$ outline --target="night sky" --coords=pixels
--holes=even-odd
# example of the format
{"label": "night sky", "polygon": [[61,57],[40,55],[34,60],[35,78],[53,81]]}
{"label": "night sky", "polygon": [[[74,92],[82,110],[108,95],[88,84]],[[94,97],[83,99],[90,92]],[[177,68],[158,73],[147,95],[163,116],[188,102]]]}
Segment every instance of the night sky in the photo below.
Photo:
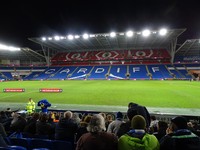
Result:
{"label": "night sky", "polygon": [[60,35],[76,34],[91,33],[107,33],[111,31],[124,32],[130,29],[136,31],[140,31],[146,28],[157,30],[162,27],[166,27],[170,29],[187,28],[187,31],[182,36],[185,40],[187,39],[200,38],[200,10],[198,0],[121,0],[64,0],[28,0],[24,1],[18,0],[8,1],[0,4],[0,43],[9,44],[20,47],[29,47],[34,49],[36,44],[26,39],[32,37],[53,36],[57,34]]}

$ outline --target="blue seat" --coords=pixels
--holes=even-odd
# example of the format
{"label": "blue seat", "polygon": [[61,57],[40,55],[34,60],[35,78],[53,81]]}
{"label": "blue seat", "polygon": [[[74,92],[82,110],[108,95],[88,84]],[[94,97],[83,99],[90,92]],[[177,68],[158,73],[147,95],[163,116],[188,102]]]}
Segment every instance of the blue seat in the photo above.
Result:
{"label": "blue seat", "polygon": [[0,150],[13,150],[11,148],[7,147],[0,147]]}
{"label": "blue seat", "polygon": [[73,146],[71,142],[66,141],[62,141],[57,140],[53,141],[52,142],[53,149],[62,150],[73,150]]}
{"label": "blue seat", "polygon": [[41,150],[41,148],[52,149],[52,144],[51,140],[43,139],[39,139],[33,138],[35,139],[31,139],[31,141],[30,145],[31,149],[36,149],[40,148]]}
{"label": "blue seat", "polygon": [[26,138],[9,138],[11,145],[21,146],[26,148],[29,149],[30,145],[30,139]]}
{"label": "blue seat", "polygon": [[34,150],[50,150],[47,148],[33,148],[35,149],[31,149]]}
{"label": "blue seat", "polygon": [[24,147],[20,146],[10,146],[6,147],[0,147],[0,150],[28,150]]}

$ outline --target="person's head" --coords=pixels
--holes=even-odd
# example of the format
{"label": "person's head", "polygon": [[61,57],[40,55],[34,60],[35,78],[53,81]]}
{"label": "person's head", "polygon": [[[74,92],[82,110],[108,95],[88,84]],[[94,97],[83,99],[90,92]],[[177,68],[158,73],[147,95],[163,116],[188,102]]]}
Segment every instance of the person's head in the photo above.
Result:
{"label": "person's head", "polygon": [[168,126],[167,122],[163,121],[159,121],[158,124],[157,128],[159,129],[157,130],[165,130],[169,127]]}
{"label": "person's head", "polygon": [[102,115],[98,114],[96,114],[92,116],[88,125],[87,129],[88,131],[93,133],[105,131],[106,130],[105,125],[105,121]]}
{"label": "person's head", "polygon": [[131,121],[131,128],[134,129],[144,129],[142,130],[146,129],[146,121],[144,117],[140,115],[137,115],[133,117]]}
{"label": "person's head", "polygon": [[33,101],[32,100],[32,98],[29,98],[29,102]]}
{"label": "person's head", "polygon": [[68,119],[72,118],[73,114],[71,111],[66,111],[64,114],[64,118]]}
{"label": "person's head", "polygon": [[185,118],[181,116],[178,116],[171,119],[171,127],[173,131],[174,131],[181,129],[187,129],[188,127],[187,126],[187,122],[186,118]]}
{"label": "person's head", "polygon": [[87,126],[89,123],[92,117],[93,116],[88,115],[84,117],[83,121],[80,122],[80,125],[83,126]]}
{"label": "person's head", "polygon": [[137,110],[130,108],[129,108],[127,112],[127,116],[130,121],[131,121],[134,116],[137,115],[138,115],[138,114]]}
{"label": "person's head", "polygon": [[128,105],[128,108],[131,108],[134,103],[132,102],[131,101]]}
{"label": "person's head", "polygon": [[40,122],[47,122],[49,118],[48,114],[44,113],[41,113],[39,119]]}
{"label": "person's head", "polygon": [[40,116],[40,114],[36,112],[32,114],[32,118],[35,120],[38,120]]}
{"label": "person's head", "polygon": [[116,117],[118,119],[122,119],[123,118],[123,114],[121,112],[117,112]]}
{"label": "person's head", "polygon": [[152,121],[156,120],[156,117],[153,115],[151,116],[150,117]]}

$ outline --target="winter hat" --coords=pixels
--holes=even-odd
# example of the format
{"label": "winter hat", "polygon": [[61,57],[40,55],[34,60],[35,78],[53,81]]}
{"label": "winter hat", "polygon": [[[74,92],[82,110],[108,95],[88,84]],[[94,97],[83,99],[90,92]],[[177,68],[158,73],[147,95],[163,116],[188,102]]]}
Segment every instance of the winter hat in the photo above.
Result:
{"label": "winter hat", "polygon": [[116,117],[117,118],[123,118],[123,114],[121,112],[117,112]]}
{"label": "winter hat", "polygon": [[140,115],[136,115],[132,118],[131,123],[131,128],[134,129],[145,129],[146,127],[146,122],[144,117]]}
{"label": "winter hat", "polygon": [[181,116],[177,116],[179,117],[175,117],[171,119],[171,122],[175,124],[176,125],[178,129],[187,129],[187,122],[186,118],[185,118]]}

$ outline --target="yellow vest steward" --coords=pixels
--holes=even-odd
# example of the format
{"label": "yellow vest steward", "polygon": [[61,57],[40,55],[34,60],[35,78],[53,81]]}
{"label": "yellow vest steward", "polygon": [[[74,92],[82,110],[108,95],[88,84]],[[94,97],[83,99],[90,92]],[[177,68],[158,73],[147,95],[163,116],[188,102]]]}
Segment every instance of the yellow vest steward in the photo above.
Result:
{"label": "yellow vest steward", "polygon": [[27,111],[34,111],[35,109],[35,102],[31,101],[33,102],[28,102],[26,107]]}

